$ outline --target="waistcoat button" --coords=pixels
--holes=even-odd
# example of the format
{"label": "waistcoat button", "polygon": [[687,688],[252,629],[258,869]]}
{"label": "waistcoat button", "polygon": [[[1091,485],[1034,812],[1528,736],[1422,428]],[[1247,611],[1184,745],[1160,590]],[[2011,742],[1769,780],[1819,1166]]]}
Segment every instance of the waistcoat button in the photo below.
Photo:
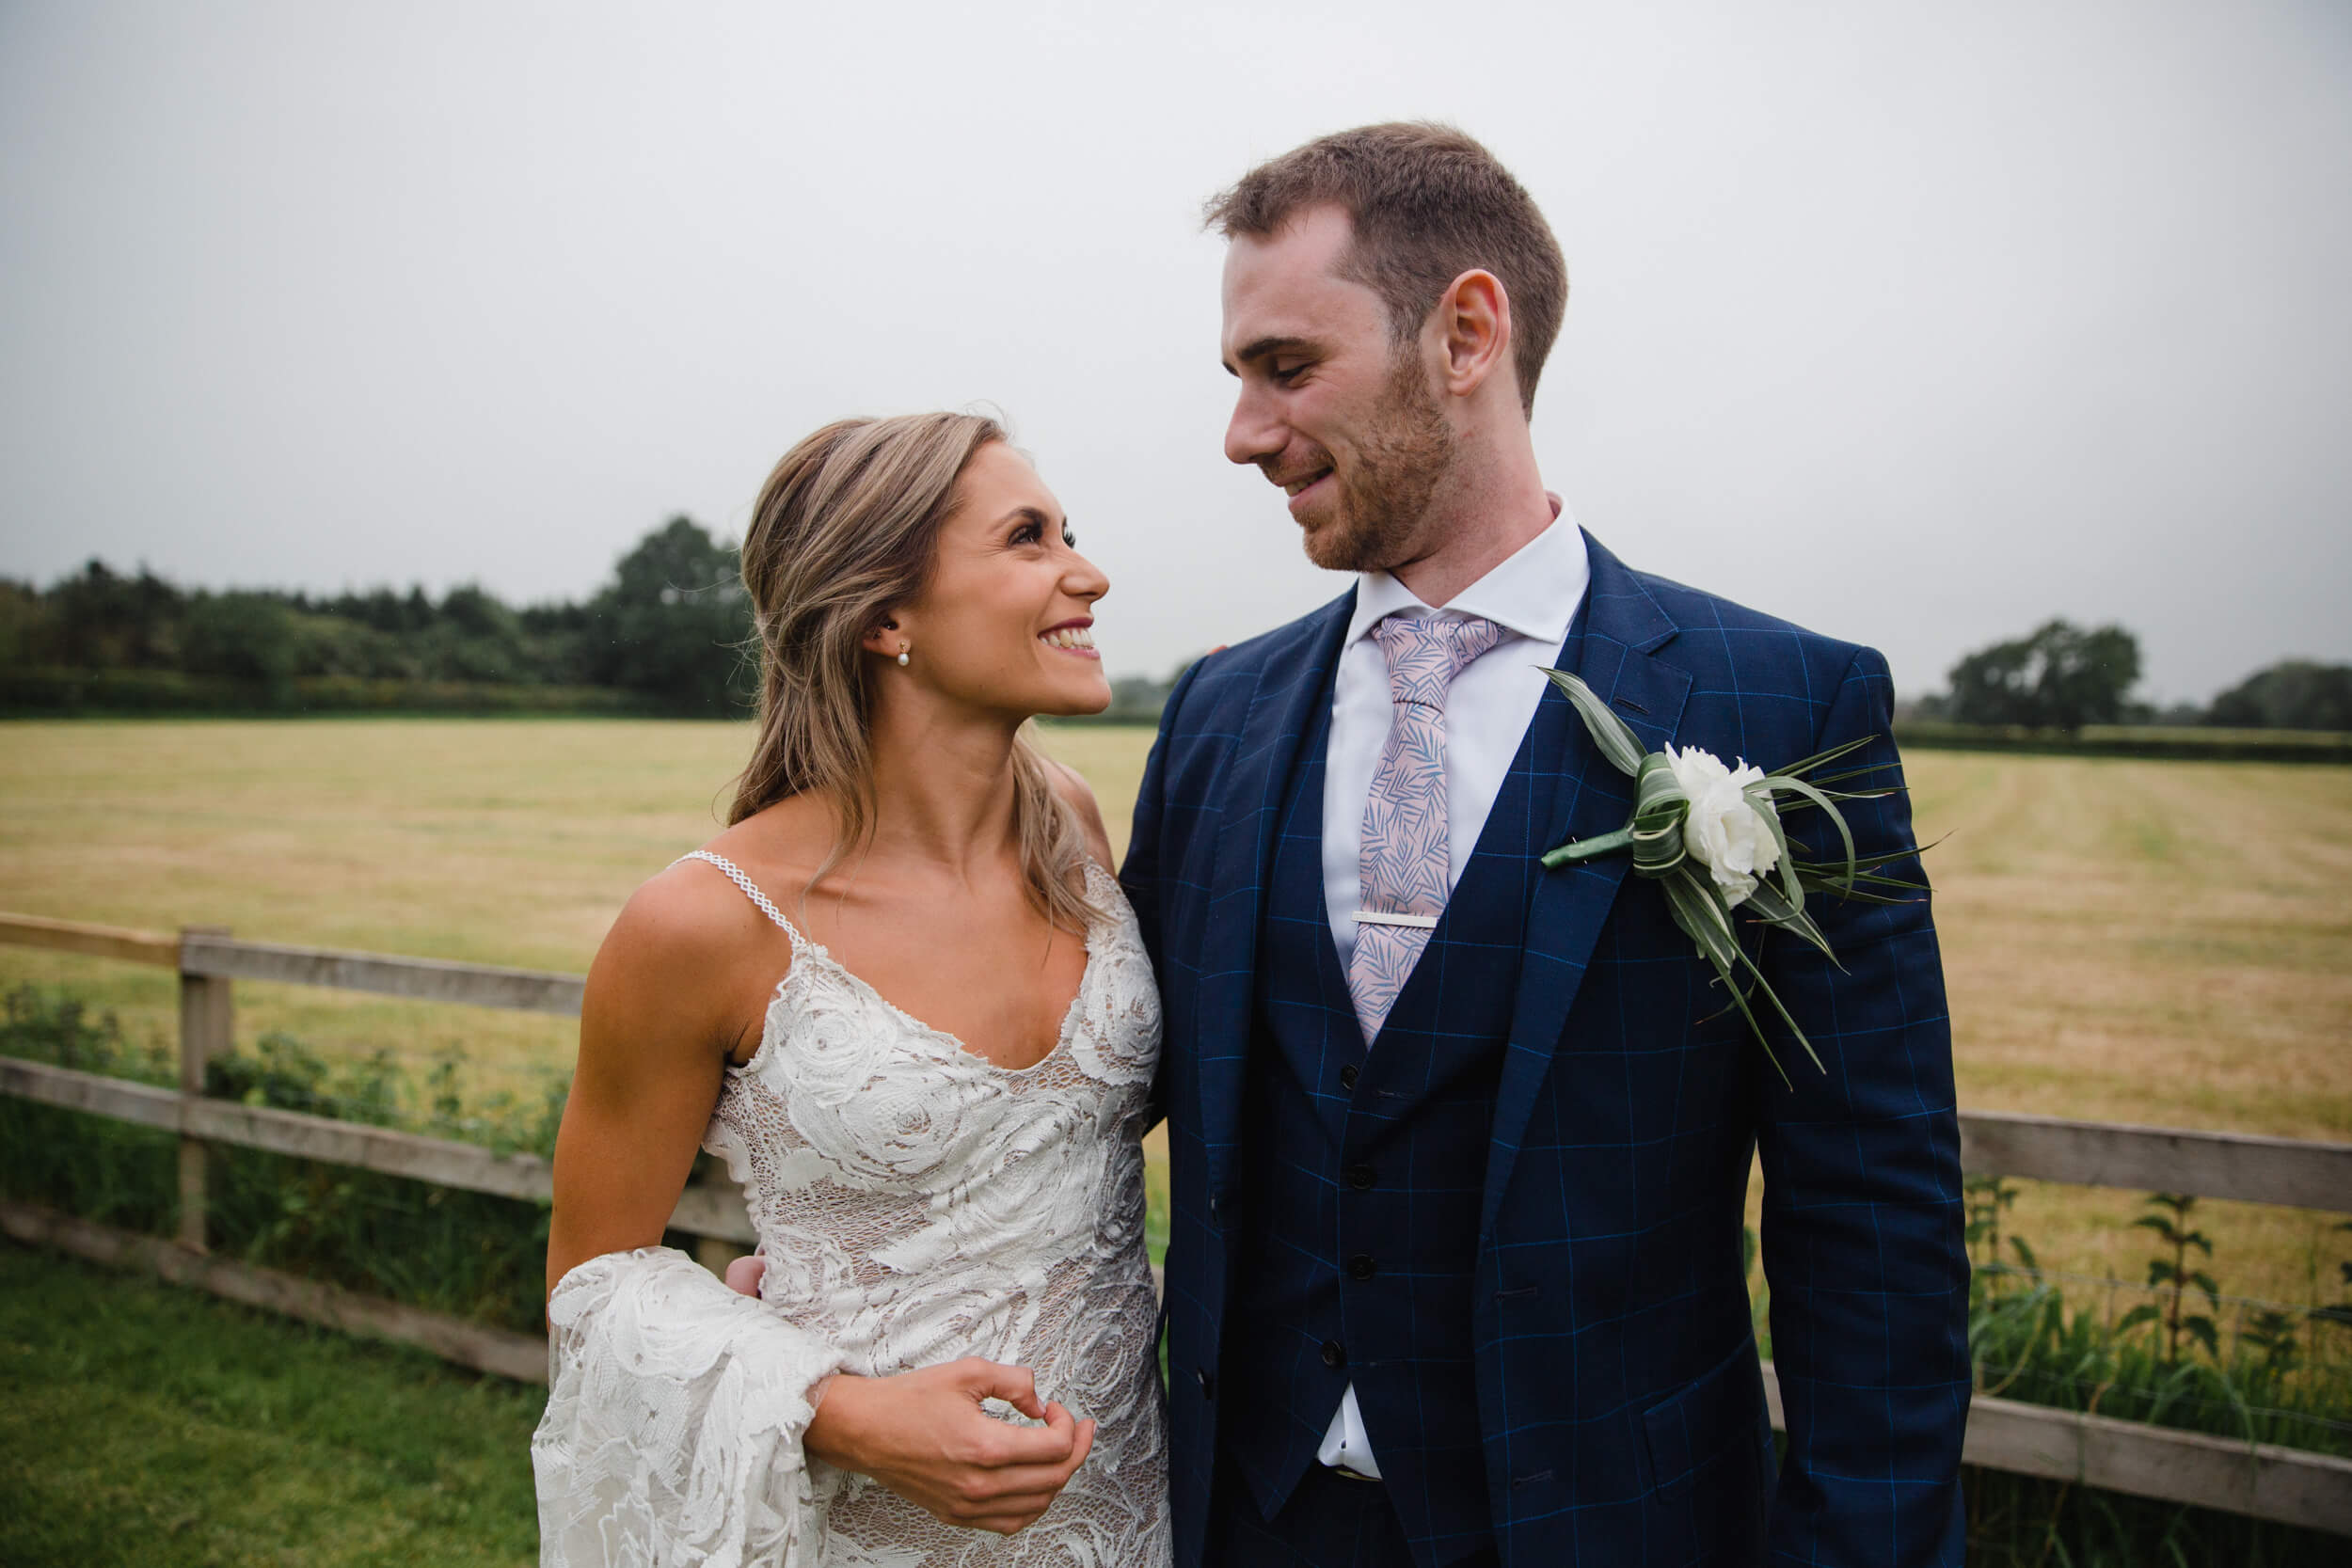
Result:
{"label": "waistcoat button", "polygon": [[1347,1361],[1343,1346],[1337,1340],[1326,1340],[1321,1349],[1321,1356],[1324,1363],[1327,1368],[1338,1369],[1343,1367]]}
{"label": "waistcoat button", "polygon": [[1363,1164],[1349,1165],[1344,1174],[1350,1187],[1359,1192],[1370,1190],[1375,1182],[1376,1174],[1373,1166]]}
{"label": "waistcoat button", "polygon": [[1196,1375],[1203,1399],[1214,1401],[1216,1377],[1204,1368],[1196,1368]]}
{"label": "waistcoat button", "polygon": [[1358,1280],[1367,1280],[1376,1273],[1376,1261],[1370,1254],[1356,1254],[1348,1259],[1347,1269],[1351,1277]]}
{"label": "waistcoat button", "polygon": [[1359,1076],[1358,1067],[1352,1063],[1342,1067],[1339,1076],[1342,1086],[1345,1089],[1352,1090],[1357,1085]]}

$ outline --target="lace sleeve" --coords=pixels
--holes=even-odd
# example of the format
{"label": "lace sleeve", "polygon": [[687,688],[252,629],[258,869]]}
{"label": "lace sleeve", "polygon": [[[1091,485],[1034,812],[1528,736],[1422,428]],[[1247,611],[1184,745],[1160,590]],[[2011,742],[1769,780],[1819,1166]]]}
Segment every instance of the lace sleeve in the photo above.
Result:
{"label": "lace sleeve", "polygon": [[813,1414],[812,1390],[842,1364],[839,1353],[756,1299],[739,1295],[675,1248],[652,1247],[595,1258],[564,1275],[548,1301],[550,1386],[548,1406],[532,1443],[545,1568],[618,1568],[621,1564],[697,1563],[718,1568],[803,1564],[822,1532],[802,1441]]}

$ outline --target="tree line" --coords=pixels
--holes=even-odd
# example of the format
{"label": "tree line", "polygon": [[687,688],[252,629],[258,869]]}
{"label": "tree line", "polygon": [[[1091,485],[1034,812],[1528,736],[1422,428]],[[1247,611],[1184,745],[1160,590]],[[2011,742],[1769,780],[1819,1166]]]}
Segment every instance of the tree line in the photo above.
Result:
{"label": "tree line", "polygon": [[2247,728],[2352,731],[2352,667],[2287,659],[2257,672],[2201,708],[2190,704],[2159,710],[2130,696],[2142,670],[2137,639],[2121,625],[2083,627],[2057,618],[2021,638],[2005,641],[1965,655],[1948,673],[1949,689],[1910,705],[1912,718],[1958,723],[2076,731],[2087,725],[2169,723]]}
{"label": "tree line", "polygon": [[286,591],[184,589],[145,569],[120,574],[96,560],[45,589],[0,578],[0,674],[153,673],[206,678],[259,694],[289,696],[305,677],[348,677],[365,681],[608,689],[631,695],[649,710],[685,715],[730,715],[747,710],[755,692],[748,650],[753,626],[736,549],[682,515],[651,531],[620,558],[610,579],[586,600],[512,607],[478,584],[460,585],[435,598],[421,586],[326,595]]}

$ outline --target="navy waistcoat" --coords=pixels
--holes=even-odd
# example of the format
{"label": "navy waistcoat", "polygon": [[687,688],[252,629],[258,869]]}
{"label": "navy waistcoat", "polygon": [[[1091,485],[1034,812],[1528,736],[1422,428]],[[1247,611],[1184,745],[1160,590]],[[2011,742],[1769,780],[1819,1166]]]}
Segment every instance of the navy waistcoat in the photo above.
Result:
{"label": "navy waistcoat", "polygon": [[1371,1049],[1367,1050],[1329,931],[1320,847],[1330,703],[1326,700],[1287,787],[1266,885],[1245,1090],[1232,1329],[1226,1337],[1224,1386],[1235,1396],[1219,1433],[1263,1514],[1272,1517],[1305,1473],[1351,1381],[1388,1493],[1422,1568],[1450,1561],[1488,1542],[1489,1501],[1474,1377],[1471,1298],[1484,1177],[1534,876],[1550,810],[1551,777],[1529,767],[1537,747],[1565,745],[1552,703],[1525,737],[1441,919]]}

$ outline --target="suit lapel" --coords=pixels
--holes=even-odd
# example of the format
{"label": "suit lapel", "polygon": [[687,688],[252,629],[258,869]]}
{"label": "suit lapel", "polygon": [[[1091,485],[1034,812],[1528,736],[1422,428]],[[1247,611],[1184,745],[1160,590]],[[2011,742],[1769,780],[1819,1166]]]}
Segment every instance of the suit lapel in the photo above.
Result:
{"label": "suit lapel", "polygon": [[[1630,864],[1627,857],[1613,856],[1541,875],[1532,902],[1509,1037],[1498,1089],[1480,1227],[1482,1242],[1490,1236],[1524,1132],[1596,944]],[[1673,738],[1692,681],[1688,672],[1652,657],[1677,630],[1635,577],[1587,534],[1591,578],[1574,672],[1631,726],[1645,747],[1654,749]],[[1632,783],[1599,755],[1580,720],[1560,726],[1568,736],[1559,758],[1549,832],[1533,851],[1538,854],[1567,839],[1591,837],[1622,827],[1631,810]],[[1555,689],[1544,696],[1543,708],[1570,706]]]}
{"label": "suit lapel", "polygon": [[1235,1144],[1265,885],[1284,794],[1305,736],[1314,727],[1315,704],[1328,699],[1332,670],[1356,601],[1353,590],[1296,625],[1292,638],[1266,648],[1219,801],[1219,828],[1210,888],[1197,1010],[1200,1122],[1209,1153],[1212,1192],[1225,1186]]}

